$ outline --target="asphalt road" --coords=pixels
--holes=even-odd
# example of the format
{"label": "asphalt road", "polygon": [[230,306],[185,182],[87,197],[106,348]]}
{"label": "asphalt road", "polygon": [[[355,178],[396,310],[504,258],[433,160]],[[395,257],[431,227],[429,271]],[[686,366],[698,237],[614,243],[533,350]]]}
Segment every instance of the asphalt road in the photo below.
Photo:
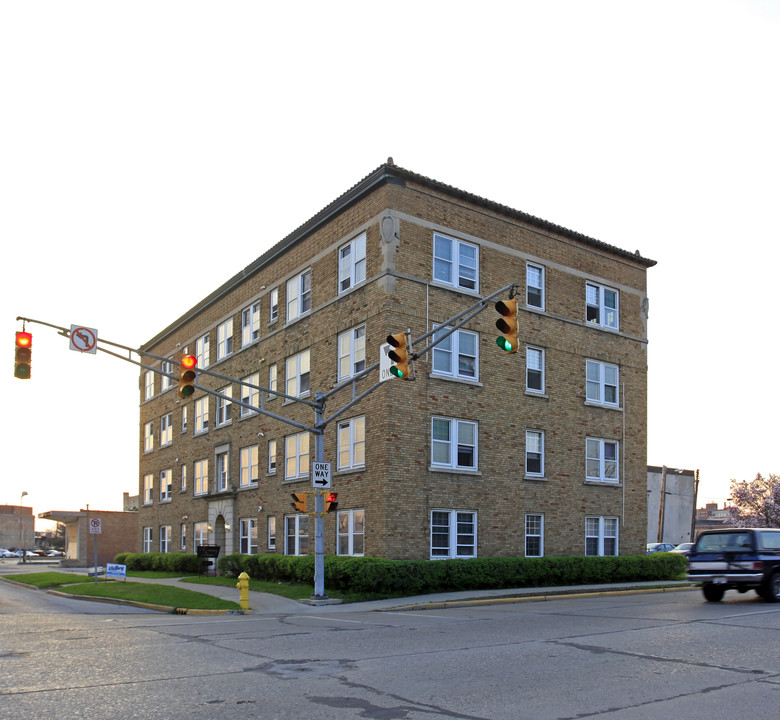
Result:
{"label": "asphalt road", "polygon": [[752,594],[728,593],[723,603],[704,603],[698,590],[591,597],[562,597],[543,601],[392,612],[301,607],[300,612],[262,615],[178,616],[53,596],[0,582],[0,717],[4,720],[95,718],[162,718],[170,720],[261,718],[265,720],[395,719],[536,720],[602,717],[612,720],[777,719],[780,694],[780,606],[761,602]]}

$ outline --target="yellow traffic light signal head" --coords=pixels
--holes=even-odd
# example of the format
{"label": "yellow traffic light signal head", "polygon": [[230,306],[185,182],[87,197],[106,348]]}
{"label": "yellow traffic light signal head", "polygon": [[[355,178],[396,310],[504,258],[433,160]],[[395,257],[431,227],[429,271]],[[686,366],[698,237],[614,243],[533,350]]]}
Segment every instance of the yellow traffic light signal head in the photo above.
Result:
{"label": "yellow traffic light signal head", "polygon": [[22,379],[29,379],[31,374],[31,354],[32,334],[24,331],[17,331],[15,343],[15,369],[14,373],[15,377]]}
{"label": "yellow traffic light signal head", "polygon": [[189,397],[194,393],[195,389],[197,358],[191,355],[182,354],[180,358],[179,367],[179,373],[178,394],[182,397]]}
{"label": "yellow traffic light signal head", "polygon": [[502,334],[496,341],[498,347],[507,353],[515,353],[518,349],[518,332],[517,299],[499,300],[495,306],[497,311],[503,316],[496,321],[496,326]]}
{"label": "yellow traffic light signal head", "polygon": [[306,513],[307,511],[307,503],[308,493],[291,493],[291,497],[293,501],[290,505],[297,511],[295,512]]}
{"label": "yellow traffic light signal head", "polygon": [[402,332],[386,336],[386,340],[393,348],[388,352],[388,356],[395,364],[389,369],[390,373],[399,378],[407,380],[410,379],[409,356],[407,345],[406,334]]}

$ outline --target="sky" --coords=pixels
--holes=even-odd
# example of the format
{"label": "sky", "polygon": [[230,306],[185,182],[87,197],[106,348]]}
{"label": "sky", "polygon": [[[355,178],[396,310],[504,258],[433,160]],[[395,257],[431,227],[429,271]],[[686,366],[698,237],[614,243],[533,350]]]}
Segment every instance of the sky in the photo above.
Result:
{"label": "sky", "polygon": [[396,165],[658,261],[649,271],[648,464],[700,471],[699,504],[726,501],[731,481],[780,471],[778,454],[777,289],[780,144],[780,5],[769,0],[533,1],[398,0],[389,4],[344,1],[283,3],[178,1],[80,2],[0,2],[0,331],[8,344],[6,372],[0,374],[4,414],[1,503],[31,505],[36,514],[51,510],[122,509],[122,493],[138,494],[138,367],[109,355],[76,353],[56,329],[33,323],[32,379],[13,378],[13,340],[20,316],[59,326],[96,328],[100,339],[136,349],[391,156]]}

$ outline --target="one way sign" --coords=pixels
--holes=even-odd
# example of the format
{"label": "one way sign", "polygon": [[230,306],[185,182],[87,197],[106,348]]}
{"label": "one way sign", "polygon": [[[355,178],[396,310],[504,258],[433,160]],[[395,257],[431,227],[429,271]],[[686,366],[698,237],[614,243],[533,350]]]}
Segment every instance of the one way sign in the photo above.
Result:
{"label": "one way sign", "polygon": [[331,488],[331,464],[327,462],[315,462],[312,463],[312,485],[314,488],[329,489]]}

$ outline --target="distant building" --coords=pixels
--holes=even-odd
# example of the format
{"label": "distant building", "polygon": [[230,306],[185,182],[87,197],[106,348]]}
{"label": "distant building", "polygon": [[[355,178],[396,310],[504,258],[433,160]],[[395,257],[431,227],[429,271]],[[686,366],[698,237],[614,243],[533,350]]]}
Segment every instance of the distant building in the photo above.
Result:
{"label": "distant building", "polygon": [[724,504],[724,508],[719,508],[717,503],[707,503],[704,507],[696,509],[695,537],[704,530],[722,527],[732,527],[728,505]]}
{"label": "distant building", "polygon": [[20,548],[31,549],[35,546],[34,517],[31,506],[0,505],[0,547],[8,549],[15,549]]}
{"label": "distant building", "polygon": [[647,471],[648,514],[647,531],[647,543],[661,542],[677,544],[690,541],[693,537],[696,499],[698,480],[698,471],[654,466],[648,466]]}

